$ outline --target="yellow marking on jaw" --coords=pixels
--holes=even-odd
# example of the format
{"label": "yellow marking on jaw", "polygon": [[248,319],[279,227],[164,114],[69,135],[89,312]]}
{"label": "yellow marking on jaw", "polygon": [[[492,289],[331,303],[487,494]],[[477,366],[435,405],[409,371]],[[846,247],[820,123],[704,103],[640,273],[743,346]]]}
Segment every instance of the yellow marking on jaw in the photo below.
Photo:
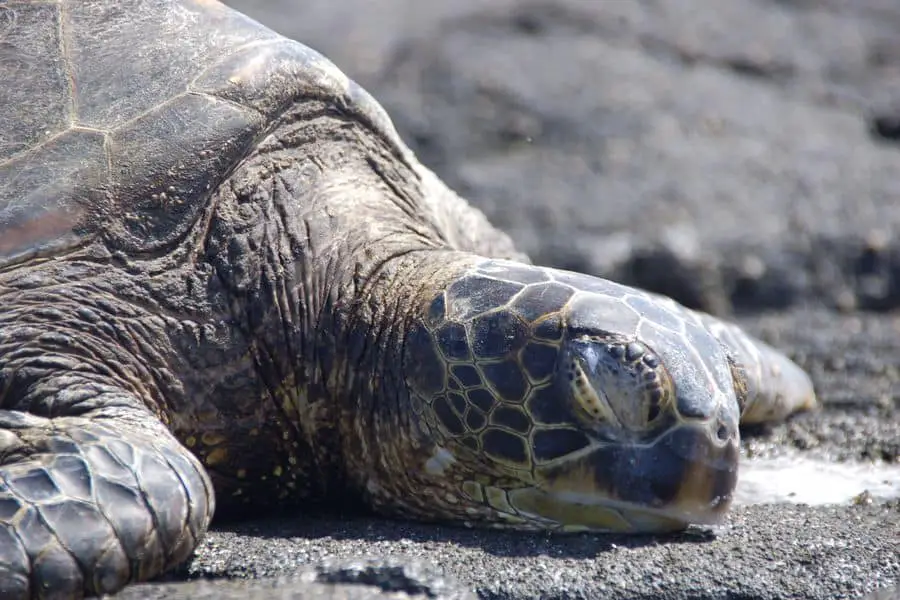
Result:
{"label": "yellow marking on jaw", "polygon": [[511,503],[520,513],[559,523],[565,531],[603,530],[608,531],[628,531],[632,529],[631,524],[616,510],[594,504],[583,504],[565,501],[539,489],[531,488],[524,488],[511,491],[508,496]]}
{"label": "yellow marking on jaw", "polygon": [[498,514],[501,519],[511,524],[522,524],[527,523],[527,520],[521,517],[511,514],[502,512]]}
{"label": "yellow marking on jaw", "polygon": [[462,488],[465,494],[471,499],[479,503],[484,503],[485,500],[482,487],[479,483],[472,481],[463,481]]}
{"label": "yellow marking on jaw", "polygon": [[274,476],[279,477],[283,474],[283,470],[281,466],[276,466],[273,470],[273,472]]}
{"label": "yellow marking on jaw", "polygon": [[515,509],[509,503],[505,490],[496,487],[488,486],[485,490],[488,502],[490,506],[503,513],[514,513]]}
{"label": "yellow marking on jaw", "polygon": [[188,436],[185,440],[185,444],[188,448],[192,448],[196,446],[196,442],[197,442],[196,438],[193,436]]}

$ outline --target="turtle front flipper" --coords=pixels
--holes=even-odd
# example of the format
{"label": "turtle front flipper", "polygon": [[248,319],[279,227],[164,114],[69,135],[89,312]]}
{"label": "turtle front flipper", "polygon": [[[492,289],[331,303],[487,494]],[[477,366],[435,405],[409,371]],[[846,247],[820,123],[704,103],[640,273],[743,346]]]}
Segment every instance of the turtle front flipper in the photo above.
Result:
{"label": "turtle front flipper", "polygon": [[710,331],[720,342],[728,352],[735,384],[735,389],[741,410],[740,421],[742,425],[767,423],[780,421],[795,413],[813,409],[818,405],[811,379],[807,373],[780,351],[753,337],[737,326],[706,314],[698,313]]}
{"label": "turtle front flipper", "polygon": [[212,485],[199,463],[146,411],[130,408],[105,408],[79,416],[45,418],[18,411],[0,410],[0,599],[72,598],[116,592],[129,582],[149,579],[186,560],[207,528],[214,508]]}

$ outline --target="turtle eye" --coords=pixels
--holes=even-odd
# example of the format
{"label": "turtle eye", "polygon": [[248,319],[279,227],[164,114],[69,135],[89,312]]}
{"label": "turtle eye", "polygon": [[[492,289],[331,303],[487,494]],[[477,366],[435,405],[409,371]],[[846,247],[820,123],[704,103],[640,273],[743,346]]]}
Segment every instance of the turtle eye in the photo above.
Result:
{"label": "turtle eye", "polygon": [[565,377],[569,385],[576,407],[588,421],[595,425],[607,425],[635,432],[654,429],[665,416],[672,414],[672,403],[675,395],[673,382],[658,356],[644,344],[634,341],[613,341],[593,338],[586,336],[572,341],[565,365]]}

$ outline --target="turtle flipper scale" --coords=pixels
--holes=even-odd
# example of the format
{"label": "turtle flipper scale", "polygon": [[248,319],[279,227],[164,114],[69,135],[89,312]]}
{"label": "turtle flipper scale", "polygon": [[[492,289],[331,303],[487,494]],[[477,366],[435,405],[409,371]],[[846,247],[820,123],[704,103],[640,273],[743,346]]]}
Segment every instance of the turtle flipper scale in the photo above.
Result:
{"label": "turtle flipper scale", "polygon": [[[92,417],[83,416],[49,419],[17,411],[0,410],[0,597],[14,599],[55,597],[72,598],[115,592],[129,582],[149,579],[186,560],[207,528],[214,507],[210,480],[195,459],[159,424],[139,426],[126,409]],[[149,415],[132,415],[147,421]]]}

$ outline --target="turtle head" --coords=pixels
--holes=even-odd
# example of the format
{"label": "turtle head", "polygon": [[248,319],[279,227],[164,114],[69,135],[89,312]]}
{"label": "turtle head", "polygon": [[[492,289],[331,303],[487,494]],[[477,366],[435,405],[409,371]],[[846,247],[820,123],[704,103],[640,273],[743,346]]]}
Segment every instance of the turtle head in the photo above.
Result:
{"label": "turtle head", "polygon": [[[413,345],[420,349],[430,343],[443,368],[440,384],[416,401],[426,430],[437,440],[435,456],[426,457],[425,469],[437,468],[461,490],[470,520],[500,521],[514,527],[635,532],[674,531],[693,523],[716,523],[728,508],[737,479],[739,412],[729,359],[722,347],[693,313],[669,301],[598,278],[492,260],[453,284],[431,305],[428,337]],[[429,362],[427,351],[415,353],[414,362]]]}
{"label": "turtle head", "polygon": [[[508,492],[517,510],[551,519],[567,530],[603,530],[649,532],[679,530],[692,523],[718,523],[730,504],[737,477],[738,455],[738,417],[733,393],[714,384],[709,373],[685,373],[684,357],[666,356],[635,337],[603,331],[572,330],[566,327],[554,378],[547,388],[526,400],[535,428],[531,447],[536,485]],[[558,418],[554,419],[545,416],[555,410]],[[698,365],[710,360],[695,358]]]}

